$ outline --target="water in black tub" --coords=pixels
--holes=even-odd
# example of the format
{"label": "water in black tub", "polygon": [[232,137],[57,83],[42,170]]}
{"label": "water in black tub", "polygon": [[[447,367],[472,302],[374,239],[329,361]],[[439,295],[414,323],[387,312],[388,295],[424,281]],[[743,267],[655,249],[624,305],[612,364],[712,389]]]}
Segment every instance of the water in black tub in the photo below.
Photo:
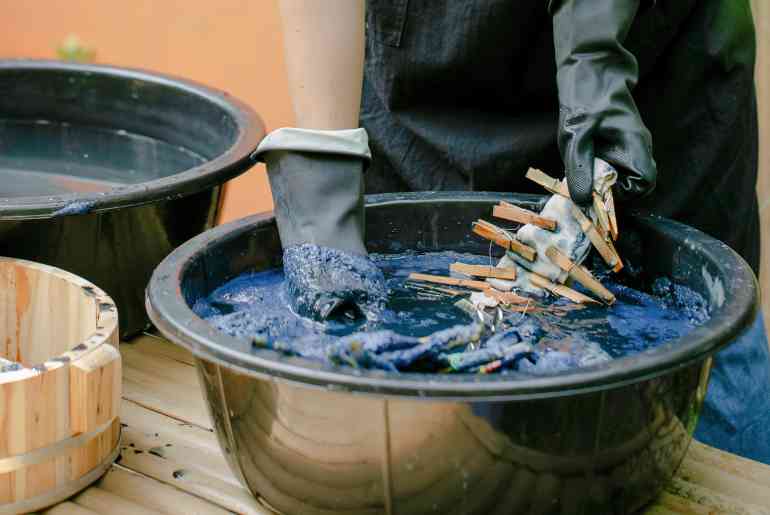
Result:
{"label": "water in black tub", "polygon": [[603,283],[615,294],[617,301],[611,306],[577,306],[564,299],[534,299],[527,313],[505,313],[503,323],[494,334],[456,305],[460,297],[446,296],[414,288],[407,278],[411,272],[445,275],[453,262],[489,265],[489,257],[451,252],[429,253],[408,253],[371,256],[384,273],[390,293],[386,311],[375,321],[345,319],[321,323],[298,316],[289,308],[282,269],[243,274],[218,288],[194,306],[196,313],[220,330],[235,337],[250,339],[257,345],[318,360],[364,368],[377,368],[393,371],[503,373],[513,370],[530,374],[542,374],[594,364],[645,350],[688,333],[708,318],[705,300],[693,291],[664,278],[656,280],[648,293],[623,285],[606,275],[601,276]]}
{"label": "water in black tub", "polygon": [[123,130],[88,126],[44,120],[16,120],[0,119],[0,197],[55,196],[77,193],[97,194],[169,176],[205,162],[204,158],[186,149],[157,139]]}

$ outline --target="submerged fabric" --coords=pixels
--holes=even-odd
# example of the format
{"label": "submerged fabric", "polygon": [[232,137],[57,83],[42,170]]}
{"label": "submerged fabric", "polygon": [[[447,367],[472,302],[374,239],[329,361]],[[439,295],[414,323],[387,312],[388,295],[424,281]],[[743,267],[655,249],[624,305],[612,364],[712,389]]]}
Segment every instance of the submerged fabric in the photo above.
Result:
{"label": "submerged fabric", "polygon": [[748,458],[770,464],[770,369],[770,359],[765,325],[760,314],[752,327],[741,337],[715,356],[710,382],[695,437],[702,442]]}
{"label": "submerged fabric", "polygon": [[[654,280],[648,293],[610,279],[605,271],[593,270],[618,299],[612,306],[578,306],[564,299],[543,299],[526,307],[528,314],[506,310],[478,313],[462,294],[441,294],[441,290],[408,280],[410,272],[445,273],[451,263],[489,264],[490,256],[448,252],[426,253],[405,252],[401,254],[372,255],[387,283],[389,294],[385,308],[372,318],[339,316],[322,324],[301,316],[292,303],[297,296],[291,291],[298,286],[290,276],[299,272],[285,264],[284,269],[245,273],[218,287],[208,296],[197,301],[193,309],[214,327],[234,337],[250,341],[258,348],[266,348],[331,364],[405,372],[437,372],[506,373],[518,371],[539,375],[590,365],[644,351],[688,333],[708,318],[705,299],[690,289],[663,277]],[[324,291],[341,281],[336,279],[313,290]]]}

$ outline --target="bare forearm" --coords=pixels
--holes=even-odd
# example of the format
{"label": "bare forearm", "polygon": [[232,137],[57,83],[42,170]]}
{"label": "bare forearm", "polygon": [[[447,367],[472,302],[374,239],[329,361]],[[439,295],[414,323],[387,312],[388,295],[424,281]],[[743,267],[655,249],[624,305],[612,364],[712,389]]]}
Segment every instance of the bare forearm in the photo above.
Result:
{"label": "bare forearm", "polygon": [[280,0],[288,78],[297,127],[311,129],[346,129],[358,127],[363,71],[364,45],[364,0]]}

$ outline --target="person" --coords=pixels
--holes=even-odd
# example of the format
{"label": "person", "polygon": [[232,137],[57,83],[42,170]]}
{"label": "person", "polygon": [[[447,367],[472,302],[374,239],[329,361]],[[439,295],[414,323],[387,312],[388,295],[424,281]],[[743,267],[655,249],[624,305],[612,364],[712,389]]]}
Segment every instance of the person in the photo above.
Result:
{"label": "person", "polygon": [[[432,190],[534,191],[523,176],[529,165],[566,176],[572,200],[581,205],[590,200],[594,157],[610,162],[620,173],[615,189],[618,209],[644,209],[692,225],[731,245],[758,273],[759,259],[759,218],[755,191],[758,147],[756,100],[753,79],[755,40],[749,0],[484,0],[477,2],[370,0],[347,0],[334,3],[281,0],[287,67],[296,125],[269,134],[258,149],[268,168],[283,245],[309,243],[346,255],[363,256],[362,193]],[[759,315],[751,329],[715,356],[712,377],[696,435],[701,441],[770,464],[770,370],[764,325]],[[365,290],[334,303],[358,283],[342,279],[306,307],[306,313],[322,318],[367,298]]]}

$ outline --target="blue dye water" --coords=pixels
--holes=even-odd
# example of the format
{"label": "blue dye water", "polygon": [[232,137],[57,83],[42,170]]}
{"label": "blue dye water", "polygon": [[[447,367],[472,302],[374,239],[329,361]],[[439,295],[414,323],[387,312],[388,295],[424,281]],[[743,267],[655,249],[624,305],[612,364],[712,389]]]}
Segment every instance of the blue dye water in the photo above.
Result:
{"label": "blue dye water", "polygon": [[[170,176],[205,162],[205,158],[183,147],[173,145],[161,140],[119,129],[81,125],[47,120],[20,120],[0,118],[0,136],[4,149],[0,157],[0,197],[55,196],[77,193],[101,194],[119,188]],[[81,214],[89,210],[83,205],[70,205],[56,215]]]}
{"label": "blue dye water", "polygon": [[[663,278],[657,279],[647,293],[617,282],[609,275],[598,272],[600,279],[616,295],[617,301],[611,307],[599,306],[577,307],[565,299],[536,300],[538,306],[552,308],[525,313],[507,313],[503,332],[483,334],[480,342],[465,342],[469,334],[475,336],[472,317],[454,305],[459,297],[431,298],[408,286],[407,277],[412,272],[447,275],[450,263],[490,264],[488,256],[442,252],[438,253],[410,253],[371,256],[385,277],[389,291],[387,307],[377,320],[348,320],[344,318],[320,323],[300,316],[291,310],[282,269],[243,274],[218,288],[193,306],[196,313],[220,330],[234,337],[252,339],[261,345],[316,359],[367,367],[406,371],[435,371],[446,370],[478,372],[483,363],[497,360],[508,364],[501,371],[514,370],[537,374],[584,366],[643,351],[686,334],[708,319],[707,302],[694,291]],[[446,344],[461,333],[464,344],[455,347]],[[488,349],[489,357],[478,351]],[[512,348],[516,354],[505,353]]]}

